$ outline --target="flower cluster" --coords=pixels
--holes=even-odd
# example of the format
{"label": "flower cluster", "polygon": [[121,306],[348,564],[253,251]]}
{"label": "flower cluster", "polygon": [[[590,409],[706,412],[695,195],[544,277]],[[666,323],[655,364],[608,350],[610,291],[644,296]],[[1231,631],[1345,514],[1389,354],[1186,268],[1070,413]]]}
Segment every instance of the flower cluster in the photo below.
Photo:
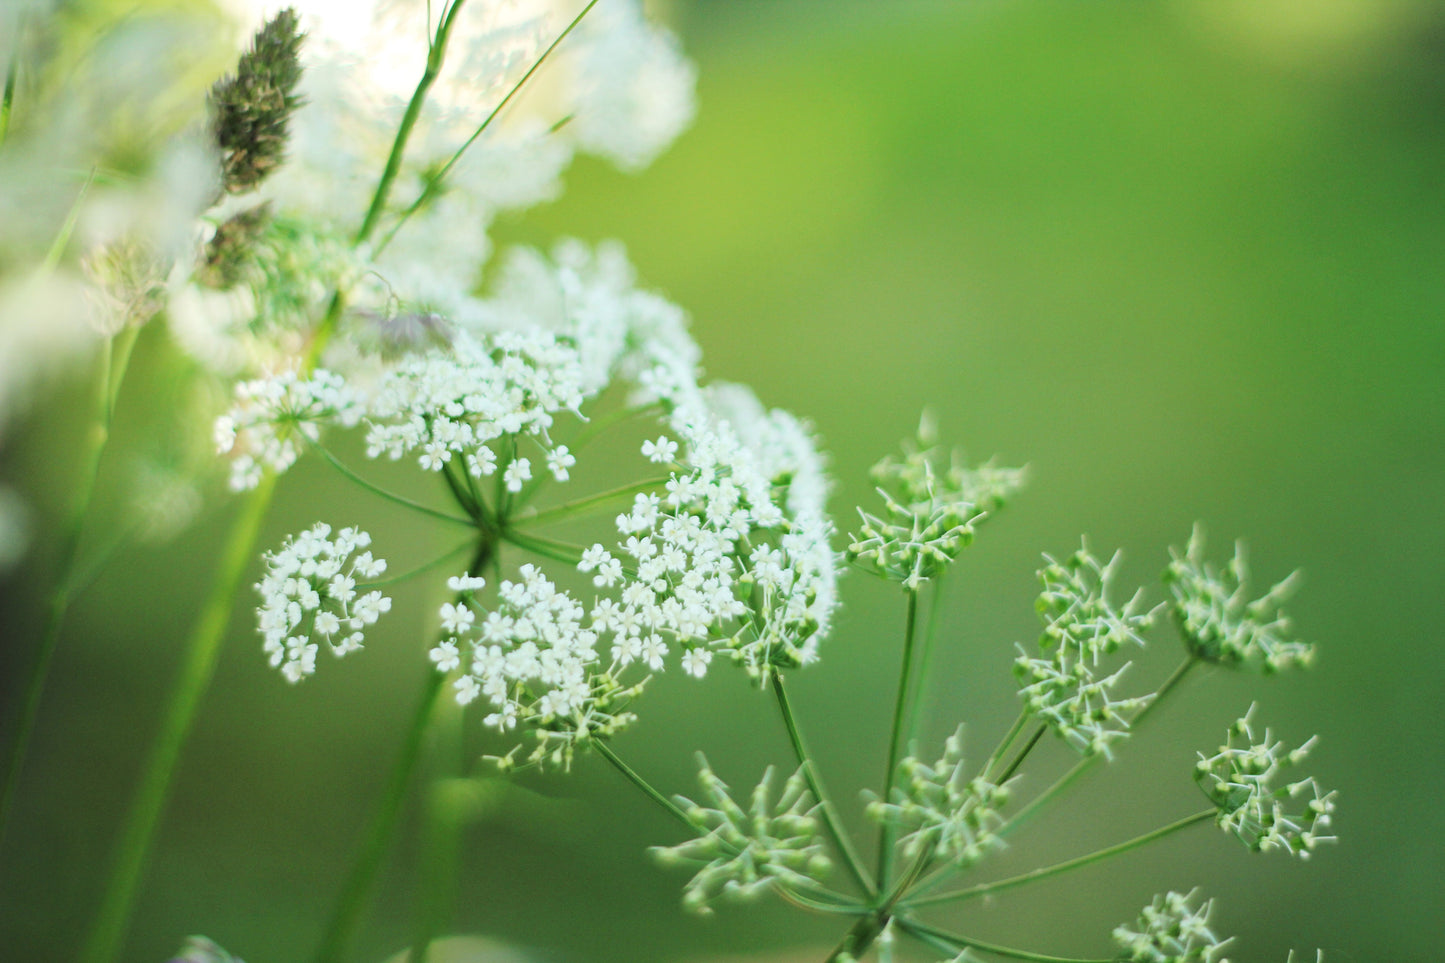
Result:
{"label": "flower cluster", "polygon": [[[1320,832],[1329,827],[1335,806],[1336,792],[1323,793],[1312,777],[1278,787],[1274,785],[1283,772],[1306,758],[1315,740],[1314,736],[1295,750],[1286,750],[1283,742],[1272,742],[1268,728],[1256,744],[1251,721],[1254,705],[1230,727],[1226,743],[1214,756],[1201,755],[1194,774],[1197,783],[1218,809],[1217,824],[1243,841],[1251,850],[1260,852],[1278,849],[1307,860],[1317,844],[1335,839]],[[1303,797],[1303,808],[1289,806]]]}
{"label": "flower cluster", "polygon": [[1221,572],[1203,561],[1204,539],[1202,528],[1196,524],[1184,555],[1175,551],[1164,577],[1174,596],[1172,611],[1188,648],[1197,658],[1229,666],[1258,664],[1267,674],[1294,666],[1308,667],[1314,659],[1314,645],[1289,639],[1291,624],[1279,607],[1293,592],[1298,582],[1298,571],[1275,585],[1262,597],[1253,601],[1246,599],[1248,572],[1243,545],[1237,542],[1234,556]]}
{"label": "flower cluster", "polygon": [[515,728],[519,721],[529,723],[540,743],[528,761],[569,764],[578,742],[615,733],[634,718],[622,708],[641,689],[641,682],[627,687],[618,680],[619,658],[605,664],[598,653],[599,633],[588,620],[587,610],[531,564],[521,566],[519,581],[502,581],[498,588],[498,606],[478,621],[473,607],[480,578],[452,583],[462,594],[461,600],[441,607],[442,626],[451,635],[431,651],[431,658],[440,672],[450,672],[463,666],[462,646],[466,648],[465,670],[454,683],[457,701],[464,706],[483,696],[492,709],[484,723],[503,731]]}
{"label": "flower cluster", "polygon": [[353,553],[370,545],[370,534],[353,528],[343,528],[333,536],[331,526],[320,523],[284,542],[280,549],[262,557],[267,571],[256,587],[262,599],[258,612],[258,629],[264,640],[263,649],[273,667],[280,667],[285,678],[293,684],[314,673],[318,638],[326,642],[335,656],[343,656],[362,647],[365,629],[391,608],[391,600],[379,591],[358,592],[358,579],[374,579],[386,571],[386,562],[366,550],[352,558]]}
{"label": "flower cluster", "polygon": [[217,420],[213,434],[219,452],[232,454],[230,485],[236,491],[257,487],[265,470],[283,472],[297,460],[303,440],[319,441],[321,426],[333,423],[349,428],[359,420],[362,411],[358,397],[340,376],[320,369],[308,378],[289,368],[266,378],[239,383],[231,411]]}
{"label": "flower cluster", "polygon": [[920,427],[917,447],[906,448],[902,461],[887,457],[874,466],[873,474],[885,504],[885,518],[859,510],[862,521],[861,530],[846,550],[846,558],[885,578],[901,582],[909,591],[916,591],[924,581],[937,576],[972,540],[975,526],[989,510],[999,508],[1023,482],[1023,470],[997,467],[991,462],[977,468],[967,468],[956,454],[949,455],[947,463],[935,440],[931,421],[925,417]]}
{"label": "flower cluster", "polygon": [[437,351],[407,360],[387,375],[369,406],[368,456],[397,458],[416,450],[421,468],[438,472],[455,457],[473,478],[492,475],[500,466],[508,491],[517,492],[532,475],[531,460],[508,449],[500,456],[489,446],[506,436],[524,436],[538,440],[547,466],[562,481],[571,462],[566,446],[550,446],[548,432],[558,411],[576,411],[582,403],[581,369],[575,349],[542,332],[507,332],[482,341],[461,332],[446,352]]}
{"label": "flower cluster", "polygon": [[652,851],[662,862],[701,864],[701,868],[687,885],[683,905],[702,914],[711,913],[709,903],[721,896],[747,898],[775,885],[806,887],[823,876],[829,867],[813,806],[801,768],[786,780],[775,803],[772,799],[773,768],[769,767],[753,793],[746,811],[731,798],[728,788],[699,753],[699,780],[710,805],[697,804],[683,797],[677,797],[689,821],[701,836],[672,847],[655,847]]}
{"label": "flower cluster", "polygon": [[1122,959],[1138,963],[1228,963],[1218,957],[1232,939],[1220,940],[1207,925],[1214,901],[1208,900],[1197,906],[1193,905],[1197,891],[1183,894],[1171,891],[1155,898],[1150,906],[1144,907],[1134,929],[1122,924],[1113,931],[1114,940],[1125,954]]}
{"label": "flower cluster", "polygon": [[1091,553],[1086,542],[1079,550],[1060,562],[1045,554],[1046,565],[1038,572],[1043,588],[1036,605],[1046,627],[1038,642],[1042,656],[1033,658],[1023,651],[1015,661],[1015,673],[1022,685],[1020,694],[1028,711],[1053,727],[1071,746],[1086,755],[1110,754],[1110,744],[1127,736],[1125,713],[1135,712],[1148,703],[1148,697],[1116,698],[1113,693],[1129,663],[1108,674],[1100,673],[1100,662],[1127,644],[1145,645],[1141,634],[1151,626],[1154,612],[1143,610],[1141,589],[1121,609],[1108,598],[1109,586],[1122,556],[1117,551],[1105,565]]}
{"label": "flower cluster", "polygon": [[983,773],[969,780],[965,774],[962,750],[963,734],[962,726],[946,741],[943,756],[931,765],[911,756],[899,763],[899,779],[891,801],[875,801],[869,805],[869,815],[879,822],[895,825],[906,831],[900,839],[904,852],[912,858],[928,849],[931,856],[968,867],[1003,843],[996,833],[1003,822],[1000,812],[1010,798],[1009,787],[988,781]]}

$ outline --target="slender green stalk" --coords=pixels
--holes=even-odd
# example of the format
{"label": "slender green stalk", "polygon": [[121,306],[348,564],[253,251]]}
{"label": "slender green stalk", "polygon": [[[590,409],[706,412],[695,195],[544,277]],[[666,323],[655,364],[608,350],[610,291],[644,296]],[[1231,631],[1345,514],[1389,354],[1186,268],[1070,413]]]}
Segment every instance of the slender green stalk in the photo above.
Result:
{"label": "slender green stalk", "polygon": [[399,756],[391,772],[384,795],[367,831],[357,859],[352,868],[314,959],[319,963],[337,963],[344,960],[358,930],[373,885],[387,852],[409,790],[411,779],[420,757],[428,724],[445,681],[445,675],[429,670]]}
{"label": "slender green stalk", "polygon": [[933,654],[935,650],[934,644],[941,615],[945,583],[941,576],[932,579],[928,616],[926,622],[919,656],[918,683],[919,690],[909,704],[905,718],[903,744],[908,746],[916,736],[923,704],[922,687],[930,677]]}
{"label": "slender green stalk", "polygon": [[656,789],[622,760],[617,755],[604,740],[594,739],[591,744],[601,756],[609,762],[619,773],[688,829],[689,833],[696,833],[696,828],[679,806]]}
{"label": "slender green stalk", "polygon": [[82,209],[84,199],[95,180],[96,174],[95,168],[91,168],[59,231],[54,239],[40,267],[41,272],[48,272],[55,269],[64,255],[79,219]]}
{"label": "slender green stalk", "polygon": [[774,891],[784,900],[799,908],[832,915],[855,916],[865,916],[872,912],[871,908],[855,903],[842,903],[826,899],[817,899],[808,891],[793,888],[780,884],[774,886]]}
{"label": "slender green stalk", "polygon": [[1027,711],[1022,711],[995,748],[979,771],[980,776],[987,779],[993,768],[1003,756],[1026,724],[1029,717]]}
{"label": "slender green stalk", "polygon": [[1110,959],[1099,960],[1068,958],[1026,951],[961,936],[923,922],[899,916],[896,921],[903,930],[921,941],[942,951],[955,954],[967,949],[1032,963],[1115,963]]}
{"label": "slender green stalk", "polygon": [[344,476],[376,495],[397,504],[434,518],[469,527],[474,527],[474,519],[455,515],[428,507],[405,497],[388,491],[374,484],[344,464],[326,448],[318,443],[312,443],[312,447],[316,450],[334,467]]}
{"label": "slender green stalk", "polygon": [[[429,671],[399,755],[391,771],[386,790],[369,826],[357,858],[348,876],[314,959],[319,963],[340,963],[346,956],[360,926],[369,896],[388,850],[420,758],[427,730],[446,677],[442,672]],[[495,553],[497,543],[485,537],[477,544],[475,553],[466,570],[468,574],[474,575],[484,570]]]}
{"label": "slender green stalk", "polygon": [[795,718],[781,672],[772,672],[772,685],[794,752],[810,790],[818,801],[824,825],[855,881],[870,900],[876,896],[877,891],[841,822],[834,804],[823,784],[814,762],[808,752]]}
{"label": "slender green stalk", "polygon": [[[1094,754],[1079,761],[1057,781],[1006,822],[998,831],[1000,838],[1020,828],[1040,810],[1062,794],[1084,774],[1094,768],[1102,754]],[[1130,731],[1137,731],[1140,724],[1161,701],[1169,693],[1179,685],[1198,661],[1192,654],[1180,664],[1156,692],[1154,696],[1130,721]]]}
{"label": "slender green stalk", "polygon": [[570,518],[612,501],[633,497],[637,494],[648,492],[659,487],[667,482],[667,478],[655,478],[631,484],[574,500],[543,510],[521,515],[513,515],[516,522],[531,525],[544,525]]}
{"label": "slender green stalk", "polygon": [[[381,177],[373,194],[371,203],[355,238],[354,244],[358,246],[370,239],[385,208],[390,192],[399,173],[406,147],[420,114],[429,90],[439,75],[443,65],[448,39],[458,12],[466,0],[457,0],[446,13],[438,29],[436,38],[429,48],[425,70],[404,113]],[[379,247],[384,247],[392,235],[389,234]]]}
{"label": "slender green stalk", "polygon": [[[889,748],[882,798],[885,802],[890,800],[903,740],[903,722],[909,693],[916,633],[918,589],[908,589],[908,599],[903,654],[889,743]],[[886,822],[880,830],[876,881],[879,891],[887,888],[892,870],[893,850],[896,828]]]}
{"label": "slender green stalk", "polygon": [[947,902],[960,902],[995,893],[1090,865],[1133,850],[1197,824],[1217,817],[1217,809],[1210,808],[1150,832],[1107,848],[1053,865],[1036,869],[1016,876],[947,893],[905,901],[903,905],[910,909]]}
{"label": "slender green stalk", "polygon": [[4,143],[7,136],[14,103],[18,74],[19,52],[19,44],[17,36],[17,48],[13,53],[7,68],[3,92],[3,97],[0,97],[0,146]]}
{"label": "slender green stalk", "polygon": [[128,325],[112,339],[104,341],[100,375],[95,384],[93,417],[82,452],[81,464],[73,501],[61,534],[56,583],[48,603],[41,641],[29,673],[15,738],[8,754],[3,787],[0,791],[0,843],[4,836],[38,715],[40,703],[69,605],[85,581],[76,577],[80,545],[92,503],[101,462],[110,437],[119,390],[139,329]]}
{"label": "slender green stalk", "polygon": [[1040,723],[1030,738],[1000,775],[995,782],[1001,785],[1013,777],[1027,757],[1035,747],[1046,732],[1048,727]]}
{"label": "slender green stalk", "polygon": [[274,492],[275,476],[267,476],[245,500],[224,549],[214,588],[201,612],[158,735],[123,828],[111,877],[97,918],[81,956],[82,963],[108,963],[116,957],[123,942],[156,825],[159,821],[172,773],[202,697],[212,677],[234,597],[251,562],[255,541]]}
{"label": "slender green stalk", "polygon": [[[416,200],[398,218],[377,247],[378,252],[386,247],[406,221],[433,197],[447,175],[467,150],[486,130],[501,111],[521,89],[561,43],[593,8],[599,0],[591,0],[587,4],[539,57],[489,114],[481,124],[455,152],[428,183]],[[449,30],[456,10],[461,6],[462,0],[458,0],[449,11],[439,33],[440,38]],[[437,65],[439,70],[441,58],[437,56]],[[446,43],[444,39],[439,39],[438,45]],[[427,80],[425,85],[430,86],[431,81]],[[369,212],[368,221],[373,218]]]}
{"label": "slender green stalk", "polygon": [[358,584],[357,588],[364,591],[404,582],[432,569],[439,567],[459,554],[473,544],[473,539],[469,538],[444,554],[404,573]]}

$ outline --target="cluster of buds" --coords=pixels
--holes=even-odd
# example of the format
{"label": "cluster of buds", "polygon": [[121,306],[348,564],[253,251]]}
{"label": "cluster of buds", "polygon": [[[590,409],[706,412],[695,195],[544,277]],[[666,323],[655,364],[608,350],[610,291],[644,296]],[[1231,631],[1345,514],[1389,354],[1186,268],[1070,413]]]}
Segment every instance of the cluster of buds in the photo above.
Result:
{"label": "cluster of buds", "polygon": [[1155,897],[1151,905],[1144,907],[1134,929],[1125,924],[1115,928],[1112,936],[1123,952],[1121,959],[1139,963],[1229,963],[1218,956],[1232,939],[1220,940],[1207,925],[1214,901],[1208,900],[1195,907],[1196,890],[1186,894],[1171,892]]}
{"label": "cluster of buds", "polygon": [[731,799],[727,787],[699,753],[699,780],[710,806],[677,797],[687,817],[700,836],[673,847],[654,847],[653,854],[665,863],[703,864],[686,888],[683,905],[703,915],[712,912],[708,904],[719,897],[749,898],[774,885],[805,886],[822,877],[829,867],[812,801],[801,768],[786,780],[775,803],[772,799],[773,768],[769,767],[753,793],[748,811]]}
{"label": "cluster of buds", "polygon": [[975,526],[990,510],[1000,507],[1023,482],[1023,469],[1000,468],[991,463],[969,469],[955,453],[944,454],[937,445],[932,421],[926,416],[921,423],[916,446],[906,447],[902,460],[887,457],[874,466],[873,475],[885,505],[884,518],[859,510],[862,521],[860,533],[854,537],[845,554],[847,560],[887,579],[901,582],[908,591],[917,591],[924,582],[939,575],[973,539]]}
{"label": "cluster of buds", "polygon": [[1000,811],[1009,801],[1009,786],[991,783],[982,774],[970,779],[964,773],[962,726],[945,741],[944,754],[931,765],[911,756],[899,763],[899,779],[891,801],[874,801],[868,808],[869,815],[879,822],[894,825],[906,831],[899,839],[903,852],[912,858],[929,849],[931,856],[968,867],[1003,843],[996,833],[1003,823]]}
{"label": "cluster of buds", "polygon": [[1110,744],[1126,736],[1127,717],[1147,704],[1148,697],[1116,698],[1113,693],[1129,663],[1107,674],[1100,671],[1100,662],[1127,644],[1144,646],[1143,634],[1152,624],[1154,612],[1143,610],[1142,591],[1136,592],[1121,609],[1108,599],[1109,586],[1121,558],[1118,552],[1104,565],[1084,545],[1061,562],[1045,555],[1046,565],[1038,572],[1043,588],[1036,605],[1046,627],[1039,640],[1040,657],[1032,657],[1022,651],[1015,663],[1015,673],[1021,684],[1020,694],[1029,712],[1049,725],[1072,746],[1084,755],[1110,754]]}
{"label": "cluster of buds", "polygon": [[1309,667],[1314,657],[1314,645],[1289,639],[1291,624],[1279,607],[1296,589],[1299,572],[1293,573],[1255,601],[1246,599],[1248,572],[1243,545],[1237,542],[1233,559],[1219,572],[1203,561],[1204,539],[1202,529],[1196,524],[1184,555],[1175,552],[1163,578],[1175,597],[1171,610],[1190,653],[1205,661],[1230,666],[1259,664],[1267,674],[1294,666]]}
{"label": "cluster of buds", "polygon": [[[1250,710],[1230,727],[1226,744],[1213,756],[1200,755],[1194,779],[1218,809],[1217,824],[1243,841],[1251,850],[1261,852],[1279,849],[1306,860],[1319,842],[1333,841],[1334,837],[1320,834],[1329,827],[1335,806],[1336,792],[1322,793],[1313,778],[1276,786],[1280,774],[1303,760],[1313,746],[1315,736],[1294,750],[1287,750],[1282,742],[1271,742],[1271,732],[1266,728],[1261,742],[1256,743],[1251,721],[1255,706],[1251,705]],[[1294,812],[1289,804],[1305,797],[1303,808]]]}

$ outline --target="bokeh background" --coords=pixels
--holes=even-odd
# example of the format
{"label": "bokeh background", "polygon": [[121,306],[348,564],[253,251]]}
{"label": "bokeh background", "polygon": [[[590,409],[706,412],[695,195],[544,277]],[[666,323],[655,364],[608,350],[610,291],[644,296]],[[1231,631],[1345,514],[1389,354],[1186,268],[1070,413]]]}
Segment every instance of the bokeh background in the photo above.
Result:
{"label": "bokeh background", "polygon": [[[1201,808],[1189,767],[1251,702],[1290,744],[1321,735],[1309,770],[1340,792],[1339,843],[1309,863],[1253,855],[1207,825],[1142,852],[936,917],[968,934],[1067,956],[1108,956],[1110,930],[1160,891],[1202,885],[1238,960],[1282,963],[1290,947],[1338,961],[1435,959],[1445,896],[1445,744],[1440,731],[1445,487],[1445,9],[1404,0],[1163,0],[1147,3],[681,0],[661,7],[700,68],[699,121],[652,169],[635,178],[580,161],[561,200],[500,224],[497,241],[547,244],[557,236],[624,240],[644,280],[689,309],[710,376],[750,383],[766,402],[810,416],[832,454],[841,527],[870,496],[867,467],[911,433],[924,406],[970,455],[1031,465],[1030,487],[985,530],[951,577],[926,722],[935,741],[965,719],[976,759],[1014,718],[1013,643],[1033,640],[1038,553],[1068,553],[1085,533],[1100,550],[1125,549],[1127,579],[1150,584],[1197,518],[1208,526],[1216,559],[1245,535],[1261,586],[1301,566],[1308,580],[1290,611],[1321,653],[1316,670],[1269,679],[1200,672],[1112,766],[1020,836],[995,868],[1000,876],[1126,838]],[[436,586],[404,589],[365,652],[292,689],[265,665],[243,601],[179,772],[125,959],[163,961],[187,933],[205,933],[253,963],[301,959],[311,952],[421,685]],[[70,959],[94,910],[117,827],[235,504],[215,490],[201,519],[169,544],[128,549],[72,609],[0,869],[0,959]],[[541,961],[820,960],[841,926],[765,902],[692,919],[679,906],[684,873],[653,866],[645,847],[678,841],[673,824],[594,759],[569,774],[525,778],[445,847],[460,863],[451,932],[481,934]],[[792,680],[803,723],[853,826],[865,832],[857,791],[879,782],[903,617],[902,593],[854,573],[823,661]],[[659,678],[618,751],[666,792],[691,792],[696,748],[737,786],[789,756],[773,703],[732,671]],[[7,738],[51,575],[48,539],[76,469],[83,379],[59,380],[7,438],[0,474],[34,501],[39,544],[0,594],[0,695]],[[449,546],[448,537],[355,491],[323,464],[303,463],[283,480],[262,544],[321,519],[369,527],[396,566]],[[382,961],[410,939],[424,833],[414,804],[355,959]],[[158,325],[143,338],[121,407],[118,450],[143,440],[150,419],[171,415],[178,359]],[[472,717],[439,725],[428,765],[434,778],[469,773],[489,746]],[[1162,680],[1179,656],[1167,626],[1131,671],[1141,686]],[[1042,787],[1070,761],[1051,741],[1031,761],[1029,786]],[[119,495],[103,506],[112,525],[125,513]]]}

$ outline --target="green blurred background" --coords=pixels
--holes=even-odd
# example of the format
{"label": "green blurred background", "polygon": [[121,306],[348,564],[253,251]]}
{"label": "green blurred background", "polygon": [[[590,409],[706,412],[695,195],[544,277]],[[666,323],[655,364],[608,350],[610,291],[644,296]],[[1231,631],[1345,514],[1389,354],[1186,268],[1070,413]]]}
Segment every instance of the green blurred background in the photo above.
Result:
{"label": "green blurred background", "polygon": [[[1100,550],[1125,549],[1127,579],[1150,583],[1197,518],[1208,524],[1215,559],[1245,535],[1261,585],[1303,566],[1308,582],[1291,608],[1301,633],[1321,646],[1315,671],[1267,679],[1201,672],[1114,764],[1019,838],[996,866],[999,876],[1091,850],[1200,809],[1190,765],[1254,699],[1281,739],[1321,738],[1309,770],[1340,793],[1339,842],[1310,863],[1253,855],[1208,826],[1121,859],[938,916],[958,931],[1066,956],[1108,955],[1110,929],[1164,889],[1205,888],[1237,960],[1282,963],[1290,946],[1337,961],[1436,959],[1445,894],[1445,740],[1439,731],[1445,552],[1445,7],[1403,0],[858,3],[714,1],[666,8],[700,72],[698,124],[648,172],[629,178],[593,162],[574,166],[563,199],[498,225],[498,243],[620,237],[645,280],[690,310],[711,377],[749,382],[765,401],[811,417],[832,454],[841,526],[871,497],[866,468],[911,433],[924,406],[971,455],[1031,464],[1032,484],[983,534],[952,575],[926,725],[935,740],[966,718],[976,759],[1015,717],[1011,646],[1034,639],[1037,553],[1067,553],[1084,532]],[[253,963],[299,959],[311,953],[422,681],[434,586],[401,590],[365,652],[292,689],[265,665],[243,603],[178,775],[126,954],[129,961],[163,961],[187,933],[203,932]],[[199,523],[168,545],[130,549],[72,610],[0,868],[0,960],[69,959],[95,909],[112,842],[234,504],[218,494]],[[522,780],[558,804],[513,800],[464,835],[453,932],[483,933],[556,961],[820,959],[842,926],[764,902],[691,919],[679,908],[684,873],[653,866],[644,847],[677,842],[674,825],[595,759],[568,774]],[[793,679],[803,723],[852,823],[863,829],[855,791],[879,781],[903,614],[901,592],[854,574],[822,662]],[[676,673],[657,682],[617,749],[666,792],[692,792],[695,748],[737,786],[789,757],[773,704],[729,670],[698,684]],[[4,722],[9,727],[51,576],[46,536],[64,506],[80,432],[80,379],[57,386],[7,441],[2,474],[35,500],[41,544],[0,595]],[[397,567],[451,543],[348,487],[323,464],[303,463],[283,480],[262,544],[321,519],[369,527]],[[381,961],[411,936],[420,829],[406,826],[356,959]],[[120,446],[137,442],[164,405],[178,363],[159,325],[144,338],[121,410]],[[430,767],[442,775],[489,747],[474,718],[440,727]],[[1161,681],[1179,657],[1167,628],[1132,670],[1141,685]],[[1063,747],[1046,742],[1027,785],[1041,787],[1069,762]]]}

